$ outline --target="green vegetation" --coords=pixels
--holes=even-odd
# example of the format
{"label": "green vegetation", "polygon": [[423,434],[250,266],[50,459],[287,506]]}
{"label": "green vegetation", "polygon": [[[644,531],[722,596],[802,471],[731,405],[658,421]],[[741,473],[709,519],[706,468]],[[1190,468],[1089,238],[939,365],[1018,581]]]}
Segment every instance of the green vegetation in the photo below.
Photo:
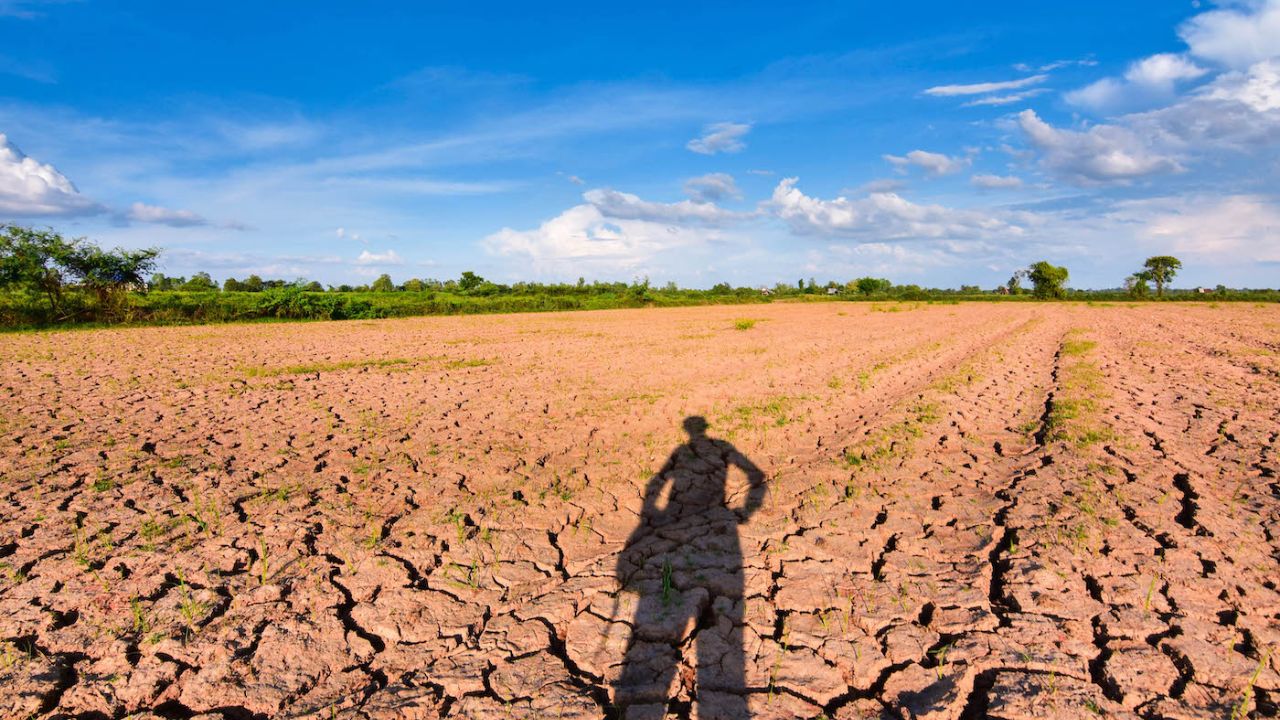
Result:
{"label": "green vegetation", "polygon": [[1171,256],[1152,256],[1145,261],[1143,274],[1151,281],[1155,283],[1158,297],[1163,297],[1166,285],[1176,274],[1182,265],[1180,260]]}
{"label": "green vegetation", "polygon": [[1081,447],[1109,440],[1114,434],[1099,421],[1100,407],[1098,401],[1105,389],[1101,372],[1097,366],[1084,357],[1096,346],[1096,342],[1077,338],[1074,332],[1061,342],[1060,351],[1059,388],[1052,398],[1044,430],[1046,440],[1068,442]]}
{"label": "green vegetation", "polygon": [[1035,297],[1043,299],[1060,299],[1065,297],[1065,284],[1069,276],[1069,272],[1066,267],[1055,266],[1044,260],[1031,265],[1028,269],[1027,276],[1033,284],[1033,293]]}
{"label": "green vegetation", "polygon": [[[79,324],[173,324],[287,320],[337,320],[419,316],[762,303],[859,300],[928,303],[1054,299],[1098,301],[1146,297],[1149,282],[1154,282],[1160,299],[1280,302],[1280,290],[1232,290],[1220,285],[1213,292],[1168,289],[1167,284],[1182,265],[1175,257],[1157,256],[1148,259],[1144,270],[1126,279],[1123,288],[1075,291],[1065,287],[1069,270],[1041,261],[1015,273],[1006,286],[985,291],[972,284],[950,289],[893,284],[889,279],[866,276],[843,283],[800,279],[795,285],[780,283],[768,288],[734,287],[721,282],[706,290],[681,288],[672,282],[656,288],[646,279],[623,282],[530,283],[498,284],[466,270],[457,280],[409,279],[398,284],[386,273],[367,285],[322,286],[318,281],[266,279],[251,274],[247,279],[226,278],[220,287],[208,273],[198,272],[189,278],[153,273],[160,250],[104,250],[83,238],[67,240],[55,231],[0,224],[0,328],[33,328]],[[889,313],[921,306],[872,306]],[[734,327],[746,331],[751,320],[738,320]],[[1025,279],[1034,287],[1029,294],[1022,286]]]}

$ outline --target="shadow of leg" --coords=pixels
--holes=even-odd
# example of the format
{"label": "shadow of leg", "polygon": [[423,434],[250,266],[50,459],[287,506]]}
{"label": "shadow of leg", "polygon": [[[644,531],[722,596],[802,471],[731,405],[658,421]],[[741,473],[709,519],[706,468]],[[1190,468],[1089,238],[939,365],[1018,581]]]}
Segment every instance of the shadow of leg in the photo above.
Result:
{"label": "shadow of leg", "polygon": [[619,678],[614,689],[613,701],[623,718],[663,717],[671,692],[671,687],[680,659],[679,652],[665,632],[667,625],[657,626],[652,622],[652,618],[662,618],[679,609],[664,605],[661,592],[642,592],[633,622],[633,627]]}
{"label": "shadow of leg", "polygon": [[698,663],[697,688],[697,717],[701,720],[745,720],[749,715],[746,698],[745,657],[743,642],[743,602],[740,591],[737,599],[721,596],[716,598],[711,609],[714,617],[712,626],[700,630],[696,640]]}

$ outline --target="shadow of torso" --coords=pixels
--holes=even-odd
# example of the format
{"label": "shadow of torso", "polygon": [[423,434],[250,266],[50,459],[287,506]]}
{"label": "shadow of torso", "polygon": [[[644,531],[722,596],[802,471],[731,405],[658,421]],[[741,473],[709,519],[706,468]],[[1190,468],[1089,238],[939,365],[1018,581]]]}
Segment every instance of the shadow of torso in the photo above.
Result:
{"label": "shadow of torso", "polygon": [[[730,443],[695,432],[689,442],[677,447],[647,485],[640,520],[617,561],[617,576],[627,596],[635,599],[632,629],[620,676],[614,686],[614,702],[625,714],[648,715],[661,709],[670,700],[696,700],[700,709],[721,717],[746,717],[744,694],[746,690],[742,628],[744,577],[738,526],[761,504],[765,486],[762,472]],[[747,476],[749,487],[744,507],[735,511],[726,504],[726,484],[730,466],[738,466]],[[691,643],[697,646],[696,665],[690,666],[687,652]]]}

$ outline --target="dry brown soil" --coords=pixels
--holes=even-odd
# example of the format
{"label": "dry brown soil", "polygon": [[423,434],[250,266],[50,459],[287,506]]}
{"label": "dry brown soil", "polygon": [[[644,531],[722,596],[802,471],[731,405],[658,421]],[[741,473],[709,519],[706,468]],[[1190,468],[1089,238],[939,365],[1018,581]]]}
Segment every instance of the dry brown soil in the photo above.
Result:
{"label": "dry brown soil", "polygon": [[[0,336],[0,718],[288,718],[915,717],[1256,717],[1274,714],[1280,697],[1280,308],[1248,305],[816,304],[300,324],[101,330]],[[688,438],[680,426],[689,415],[709,420],[707,437]]]}

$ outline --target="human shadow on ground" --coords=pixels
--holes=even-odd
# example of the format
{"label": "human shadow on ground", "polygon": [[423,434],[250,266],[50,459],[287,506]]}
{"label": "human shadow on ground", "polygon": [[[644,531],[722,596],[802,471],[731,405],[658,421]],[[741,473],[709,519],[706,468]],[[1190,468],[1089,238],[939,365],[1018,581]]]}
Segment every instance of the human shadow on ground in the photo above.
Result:
{"label": "human shadow on ground", "polygon": [[[729,442],[707,436],[707,420],[693,415],[682,423],[690,439],[676,448],[647,485],[641,518],[619,557],[616,570],[627,597],[637,597],[630,636],[612,699],[620,717],[660,717],[669,705],[680,711],[688,701],[698,704],[698,717],[747,718],[745,651],[743,643],[744,563],[737,527],[761,506],[766,492],[765,474]],[[737,508],[731,508],[726,486],[730,466],[740,468],[748,479],[745,501]],[[680,663],[692,635],[696,646],[696,667]]]}

